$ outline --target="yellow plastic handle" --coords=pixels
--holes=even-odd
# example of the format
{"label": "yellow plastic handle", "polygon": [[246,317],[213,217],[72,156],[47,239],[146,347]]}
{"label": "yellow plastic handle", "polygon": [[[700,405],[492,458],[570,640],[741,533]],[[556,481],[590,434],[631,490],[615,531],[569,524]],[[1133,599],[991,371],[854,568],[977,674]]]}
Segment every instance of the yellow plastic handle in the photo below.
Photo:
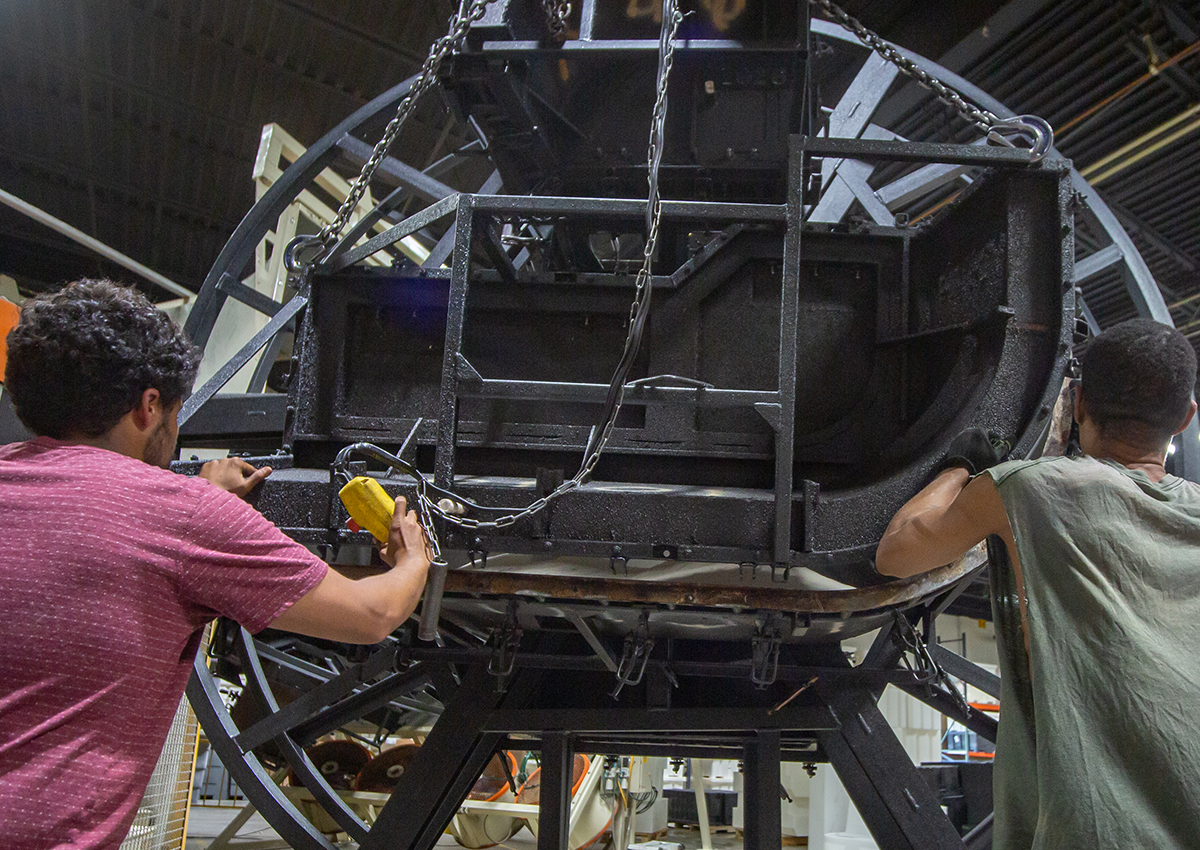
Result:
{"label": "yellow plastic handle", "polygon": [[395,502],[374,478],[360,476],[354,478],[339,490],[339,495],[351,517],[357,525],[369,532],[382,543],[386,543],[395,507]]}

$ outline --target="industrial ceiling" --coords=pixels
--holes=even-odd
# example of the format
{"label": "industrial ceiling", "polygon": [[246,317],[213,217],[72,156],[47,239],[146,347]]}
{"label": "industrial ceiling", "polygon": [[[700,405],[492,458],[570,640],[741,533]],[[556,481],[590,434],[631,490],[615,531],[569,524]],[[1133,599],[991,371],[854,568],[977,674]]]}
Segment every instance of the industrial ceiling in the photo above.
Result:
{"label": "industrial ceiling", "polygon": [[[305,144],[313,143],[348,114],[417,70],[432,40],[443,33],[451,1],[342,4],[326,0],[12,0],[0,4],[0,188],[159,272],[187,289],[196,290],[233,229],[255,200],[251,173],[263,124],[276,122]],[[1178,0],[1025,0],[947,3],[846,0],[844,8],[894,43],[938,61],[1018,112],[1042,115],[1056,128],[1058,148],[1071,158],[1121,220],[1151,269],[1178,327],[1200,342],[1200,168],[1200,4]],[[137,284],[161,301],[170,295],[8,207],[0,205],[0,269],[29,294],[84,274],[106,274]],[[885,123],[910,137],[970,139],[972,130],[923,98],[892,97]],[[1082,282],[1087,303],[1102,327],[1136,314],[1123,277],[1127,266],[1115,261]],[[435,149],[455,144],[429,110],[407,126],[394,153],[400,159],[424,167]],[[1080,224],[1078,257],[1106,244]]]}

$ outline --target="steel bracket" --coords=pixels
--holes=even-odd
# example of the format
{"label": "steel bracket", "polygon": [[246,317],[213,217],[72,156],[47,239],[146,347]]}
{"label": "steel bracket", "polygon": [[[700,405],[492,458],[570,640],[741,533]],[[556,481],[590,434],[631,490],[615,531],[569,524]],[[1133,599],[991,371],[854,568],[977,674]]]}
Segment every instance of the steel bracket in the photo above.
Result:
{"label": "steel bracket", "polygon": [[616,673],[617,683],[611,694],[612,699],[616,699],[625,685],[636,685],[641,682],[655,641],[649,634],[649,611],[643,611],[638,625],[634,631],[626,635],[621,659]]}

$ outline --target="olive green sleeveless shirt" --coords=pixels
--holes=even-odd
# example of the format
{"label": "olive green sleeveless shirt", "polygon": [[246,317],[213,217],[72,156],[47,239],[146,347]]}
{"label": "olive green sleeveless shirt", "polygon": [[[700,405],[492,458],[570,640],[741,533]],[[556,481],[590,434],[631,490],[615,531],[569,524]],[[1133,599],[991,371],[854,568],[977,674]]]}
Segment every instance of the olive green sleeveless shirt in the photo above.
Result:
{"label": "olive green sleeveless shirt", "polygon": [[993,562],[993,595],[1002,673],[1001,718],[994,779],[996,850],[1086,848],[1200,848],[1200,487],[1171,475],[1154,484],[1147,475],[1112,462],[1083,457],[1008,462],[989,470],[1003,501],[1013,531],[1024,576],[1030,649],[1026,657],[1011,567]]}

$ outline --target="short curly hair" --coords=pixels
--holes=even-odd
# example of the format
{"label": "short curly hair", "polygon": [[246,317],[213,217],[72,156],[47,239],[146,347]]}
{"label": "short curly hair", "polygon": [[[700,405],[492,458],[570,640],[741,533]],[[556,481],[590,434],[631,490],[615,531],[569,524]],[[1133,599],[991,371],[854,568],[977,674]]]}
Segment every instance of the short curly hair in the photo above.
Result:
{"label": "short curly hair", "polygon": [[155,388],[169,406],[188,395],[197,374],[201,352],[187,340],[180,328],[136,290],[105,280],[83,279],[69,284],[56,292],[29,299],[23,305],[18,323],[8,336],[8,359],[3,381],[21,421],[35,434],[61,439],[76,434],[98,436],[107,432],[138,404],[145,390]]}
{"label": "short curly hair", "polygon": [[1107,329],[1090,343],[1081,359],[1083,392],[1086,409],[1102,429],[1117,431],[1139,443],[1162,444],[1174,434],[1189,410],[1197,375],[1197,357],[1192,345],[1176,328],[1148,319],[1140,318],[1126,321]]}

